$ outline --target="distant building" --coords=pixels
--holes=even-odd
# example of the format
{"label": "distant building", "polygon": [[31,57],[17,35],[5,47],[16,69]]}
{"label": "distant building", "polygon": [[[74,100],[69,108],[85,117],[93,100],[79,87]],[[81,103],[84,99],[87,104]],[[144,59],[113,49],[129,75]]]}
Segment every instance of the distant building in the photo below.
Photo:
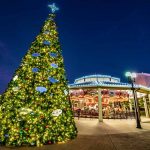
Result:
{"label": "distant building", "polygon": [[137,73],[137,75],[135,83],[139,85],[144,85],[142,86],[150,87],[150,74],[146,73]]}

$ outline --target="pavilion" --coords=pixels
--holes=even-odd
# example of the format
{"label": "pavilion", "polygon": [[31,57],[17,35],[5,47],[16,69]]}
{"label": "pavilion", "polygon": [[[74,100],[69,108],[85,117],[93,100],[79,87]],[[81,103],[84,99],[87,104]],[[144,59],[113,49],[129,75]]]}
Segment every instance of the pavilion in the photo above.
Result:
{"label": "pavilion", "polygon": [[[73,84],[69,84],[70,94],[70,99],[72,103],[73,107],[73,109],[83,109],[88,107],[88,109],[93,109],[97,110],[99,121],[102,122],[104,117],[103,112],[104,109],[105,111],[110,103],[111,107],[115,108],[120,109],[121,106],[120,103],[128,103],[129,108],[130,109],[128,110],[133,112],[134,107],[133,106],[133,96],[131,88],[132,88],[131,84],[127,83],[120,82],[120,78],[113,77],[109,75],[103,75],[100,74],[96,75],[90,75],[81,77],[75,80]],[[134,88],[135,88],[137,95],[138,100],[139,98],[143,100],[145,113],[146,117],[150,118],[150,106],[149,108],[150,100],[150,88],[142,85],[134,84]]]}

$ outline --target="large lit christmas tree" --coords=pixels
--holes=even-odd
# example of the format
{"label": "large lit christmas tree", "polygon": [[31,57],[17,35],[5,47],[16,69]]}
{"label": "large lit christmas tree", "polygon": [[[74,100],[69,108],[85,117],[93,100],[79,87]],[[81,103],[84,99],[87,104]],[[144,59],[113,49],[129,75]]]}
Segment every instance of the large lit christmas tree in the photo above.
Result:
{"label": "large lit christmas tree", "polygon": [[23,59],[21,64],[19,68],[17,69],[13,78],[10,82],[7,89],[4,93],[1,98],[0,111],[0,140],[1,144],[6,145],[12,145],[16,146],[27,145],[35,145],[40,146],[43,144],[48,144],[67,141],[76,137],[77,133],[70,102],[68,97],[68,89],[64,66],[63,59],[60,46],[58,39],[58,35],[56,25],[54,21],[55,15],[55,11],[59,9],[54,4],[49,6],[52,10],[52,12],[47,19],[44,24],[40,33],[32,44],[29,50]]}

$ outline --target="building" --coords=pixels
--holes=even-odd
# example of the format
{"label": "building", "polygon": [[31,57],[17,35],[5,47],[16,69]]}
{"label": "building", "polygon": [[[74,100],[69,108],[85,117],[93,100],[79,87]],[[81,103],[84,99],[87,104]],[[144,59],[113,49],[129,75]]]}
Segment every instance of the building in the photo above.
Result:
{"label": "building", "polygon": [[[76,79],[74,83],[69,85],[70,91],[70,99],[72,103],[73,109],[76,115],[76,112],[80,111],[82,117],[98,117],[99,121],[103,121],[103,118],[123,118],[134,117],[134,103],[131,88],[132,88],[131,84],[127,83],[120,82],[120,78],[113,77],[108,75],[101,75],[97,74],[99,75],[94,75],[84,76],[80,78]],[[142,99],[145,111],[145,113],[146,117],[149,117],[150,112],[150,108],[149,104],[150,100],[150,88],[142,85],[135,84],[134,87],[136,90],[138,99]]]}
{"label": "building", "polygon": [[148,87],[150,87],[150,74],[144,73],[137,73],[136,81],[135,79],[136,84],[141,85]]}

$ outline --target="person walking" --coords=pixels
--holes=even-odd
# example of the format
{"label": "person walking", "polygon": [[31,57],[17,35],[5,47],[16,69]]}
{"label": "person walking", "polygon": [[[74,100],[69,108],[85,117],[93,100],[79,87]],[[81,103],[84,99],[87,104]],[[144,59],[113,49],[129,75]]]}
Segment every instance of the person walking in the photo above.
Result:
{"label": "person walking", "polygon": [[79,121],[81,110],[82,109],[78,109],[77,112],[78,119]]}

